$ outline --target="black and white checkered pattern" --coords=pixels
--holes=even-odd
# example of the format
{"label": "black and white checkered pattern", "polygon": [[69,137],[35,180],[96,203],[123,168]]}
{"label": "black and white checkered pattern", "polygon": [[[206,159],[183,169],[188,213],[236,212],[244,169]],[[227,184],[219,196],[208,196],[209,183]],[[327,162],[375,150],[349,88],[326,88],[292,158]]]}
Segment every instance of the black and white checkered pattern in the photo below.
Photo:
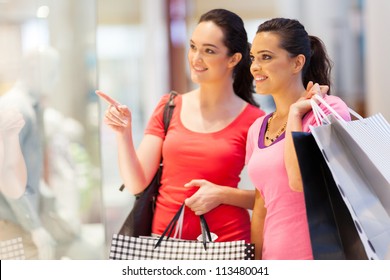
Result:
{"label": "black and white checkered pattern", "polygon": [[112,240],[109,258],[113,260],[150,260],[154,259],[165,260],[247,260],[254,259],[254,245],[246,243],[244,240],[240,241],[222,242],[207,242],[207,250],[204,249],[202,242],[197,241],[173,239],[163,240],[157,248],[154,248],[157,242],[158,238],[146,237],[132,237],[114,234]]}
{"label": "black and white checkered pattern", "polygon": [[23,260],[25,259],[24,246],[23,248],[22,238],[20,237],[18,238],[12,239],[4,241],[0,241],[0,259],[3,260]]}

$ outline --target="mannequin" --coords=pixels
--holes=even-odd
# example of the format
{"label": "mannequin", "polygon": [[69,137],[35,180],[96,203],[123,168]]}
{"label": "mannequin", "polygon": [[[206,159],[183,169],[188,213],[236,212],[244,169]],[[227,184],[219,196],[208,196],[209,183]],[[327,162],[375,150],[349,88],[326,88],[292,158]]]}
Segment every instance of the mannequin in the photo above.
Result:
{"label": "mannequin", "polygon": [[0,110],[0,192],[5,196],[11,199],[17,199],[21,197],[25,191],[27,180],[27,174],[26,165],[21,150],[19,142],[19,133],[25,123],[21,113],[12,109]]}
{"label": "mannequin", "polygon": [[20,146],[25,161],[27,173],[27,181],[25,185],[25,191],[21,196],[11,197],[5,196],[2,192],[0,195],[0,230],[1,234],[0,238],[10,239],[22,236],[26,259],[54,259],[55,242],[53,238],[43,226],[39,215],[40,199],[40,184],[42,176],[43,164],[43,128],[41,102],[43,96],[49,92],[53,85],[56,79],[56,69],[58,69],[58,55],[56,51],[49,47],[43,47],[32,51],[25,55],[22,66],[23,66],[20,77],[12,89],[0,97],[0,108],[14,108],[22,114],[24,119],[25,123],[19,134]]}
{"label": "mannequin", "polygon": [[[67,133],[66,129],[69,125],[70,118],[66,118],[59,112],[52,108],[45,108],[44,113],[45,139],[46,145],[45,149],[46,157],[45,183],[42,191],[44,208],[50,208],[55,211],[55,215],[57,215],[57,223],[60,219],[62,227],[55,223],[51,223],[47,220],[50,225],[51,232],[56,232],[55,237],[56,241],[65,242],[71,241],[79,233],[81,224],[79,214],[80,201],[79,194],[80,189],[78,185],[79,174],[77,174],[77,163],[72,153],[72,148],[73,140],[70,134],[77,133],[78,129],[83,127],[78,122],[74,121],[78,125],[77,127],[71,126],[71,133]],[[48,218],[45,214],[43,212],[44,218]]]}
{"label": "mannequin", "polygon": [[[25,122],[24,121],[22,116],[18,111],[11,109],[0,110],[0,194],[9,199],[17,199],[21,197],[25,191],[27,180],[27,172],[25,163],[19,142],[19,133]],[[22,240],[12,237],[7,240],[8,236],[2,231],[0,231],[0,241],[6,241],[0,243],[0,259],[25,259],[24,249],[19,247]],[[0,228],[3,228],[3,223],[0,219]]]}

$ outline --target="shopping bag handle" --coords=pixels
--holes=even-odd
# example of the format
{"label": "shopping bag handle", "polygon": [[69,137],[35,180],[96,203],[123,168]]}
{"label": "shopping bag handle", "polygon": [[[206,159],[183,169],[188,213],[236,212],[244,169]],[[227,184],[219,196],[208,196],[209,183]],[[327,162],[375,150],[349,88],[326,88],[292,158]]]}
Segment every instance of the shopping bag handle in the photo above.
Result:
{"label": "shopping bag handle", "polygon": [[[175,231],[174,238],[178,237],[177,236],[178,232],[180,232],[179,237],[181,237],[181,233],[184,216],[184,214],[185,204],[183,203],[170,222],[162,234],[159,238],[154,248],[156,248],[160,245],[164,238],[165,236],[167,241],[170,237],[172,233],[176,226],[176,233]],[[202,241],[204,249],[207,250],[207,241],[212,242],[211,234],[206,220],[203,214],[199,216],[200,220],[202,235]]]}
{"label": "shopping bag handle", "polygon": [[[310,98],[310,101],[315,118],[318,126],[323,124],[325,119],[326,120],[328,119],[328,117],[318,104],[319,103],[325,106],[332,114],[335,117],[342,122],[346,122],[319,94],[315,94],[311,100]],[[349,113],[358,119],[362,120],[364,118],[352,109],[348,107]]]}
{"label": "shopping bag handle", "polygon": [[207,250],[207,242],[206,238],[208,238],[209,241],[212,242],[212,239],[210,231],[206,220],[204,216],[205,215],[200,215],[200,219],[202,234],[202,242],[205,250]]}

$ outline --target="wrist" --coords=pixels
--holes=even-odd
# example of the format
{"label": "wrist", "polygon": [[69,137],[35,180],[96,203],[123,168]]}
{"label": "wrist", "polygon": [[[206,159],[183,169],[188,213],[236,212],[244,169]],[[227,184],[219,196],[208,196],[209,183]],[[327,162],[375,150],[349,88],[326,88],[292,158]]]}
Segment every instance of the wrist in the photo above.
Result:
{"label": "wrist", "polygon": [[117,132],[116,134],[118,142],[119,141],[125,141],[123,142],[127,143],[132,140],[132,131],[131,127],[127,129],[125,129],[121,132]]}
{"label": "wrist", "polygon": [[230,204],[230,198],[235,195],[231,192],[235,190],[234,189],[230,187],[226,186],[218,186],[218,197],[220,198],[219,202],[221,203],[219,204]]}
{"label": "wrist", "polygon": [[294,109],[296,110],[290,110],[288,117],[286,129],[286,131],[294,131],[301,127],[302,123],[303,114],[298,110]]}
{"label": "wrist", "polygon": [[306,112],[304,112],[297,106],[294,105],[296,104],[292,104],[290,107],[289,113],[288,116],[288,120],[301,120]]}

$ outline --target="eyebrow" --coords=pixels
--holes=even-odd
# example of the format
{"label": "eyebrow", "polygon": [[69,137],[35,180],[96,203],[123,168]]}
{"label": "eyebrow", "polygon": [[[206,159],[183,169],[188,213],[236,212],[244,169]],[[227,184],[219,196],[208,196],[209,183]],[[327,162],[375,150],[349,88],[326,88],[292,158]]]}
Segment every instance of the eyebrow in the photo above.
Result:
{"label": "eyebrow", "polygon": [[[216,45],[207,43],[203,44],[202,45],[202,46],[211,47],[218,49],[219,49]],[[196,44],[195,43],[191,38],[190,43]]]}
{"label": "eyebrow", "polygon": [[[256,54],[267,53],[265,52],[273,54],[275,53],[269,50],[261,50],[256,53]],[[251,54],[253,54],[251,50],[250,53]]]}

